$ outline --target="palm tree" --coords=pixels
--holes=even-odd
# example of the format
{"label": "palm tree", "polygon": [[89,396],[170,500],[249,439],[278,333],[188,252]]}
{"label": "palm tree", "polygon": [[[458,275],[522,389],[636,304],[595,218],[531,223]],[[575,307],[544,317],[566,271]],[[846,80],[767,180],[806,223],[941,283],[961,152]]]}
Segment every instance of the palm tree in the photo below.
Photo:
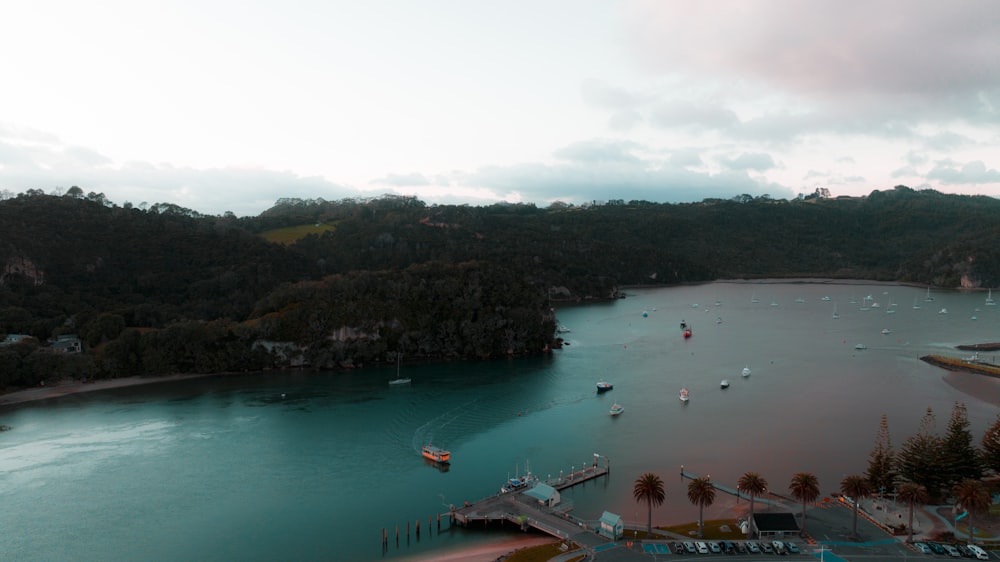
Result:
{"label": "palm tree", "polygon": [[660,506],[665,500],[664,484],[660,477],[653,473],[645,473],[634,482],[633,495],[637,502],[646,501],[648,509],[647,535],[651,535],[651,512],[653,505]]}
{"label": "palm tree", "polygon": [[974,538],[973,515],[977,513],[983,513],[988,509],[991,503],[991,498],[988,491],[981,481],[970,479],[965,479],[954,487],[953,492],[957,501],[968,513],[969,542],[973,544]]}
{"label": "palm tree", "polygon": [[687,496],[690,502],[699,506],[699,537],[704,537],[703,528],[703,508],[712,504],[715,499],[715,488],[707,477],[700,477],[691,480],[688,485]]}
{"label": "palm tree", "polygon": [[924,505],[928,500],[929,496],[926,487],[914,482],[905,482],[899,488],[897,498],[909,504],[909,521],[908,519],[909,535],[908,542],[913,543],[913,516],[915,504]]}
{"label": "palm tree", "polygon": [[818,498],[820,494],[818,479],[814,474],[806,472],[798,472],[792,478],[789,487],[792,496],[802,502],[802,530],[804,533],[805,527],[805,523],[806,503],[814,502]]}
{"label": "palm tree", "polygon": [[738,489],[750,493],[750,514],[749,519],[750,525],[748,528],[752,534],[755,528],[753,522],[754,512],[754,503],[755,497],[766,492],[768,484],[766,480],[761,477],[757,472],[747,472],[740,477],[738,481]]}
{"label": "palm tree", "polygon": [[858,505],[862,499],[868,497],[872,491],[872,486],[869,480],[863,475],[848,475],[841,481],[840,488],[841,492],[853,499],[852,505],[853,513],[853,536],[857,538],[857,523]]}

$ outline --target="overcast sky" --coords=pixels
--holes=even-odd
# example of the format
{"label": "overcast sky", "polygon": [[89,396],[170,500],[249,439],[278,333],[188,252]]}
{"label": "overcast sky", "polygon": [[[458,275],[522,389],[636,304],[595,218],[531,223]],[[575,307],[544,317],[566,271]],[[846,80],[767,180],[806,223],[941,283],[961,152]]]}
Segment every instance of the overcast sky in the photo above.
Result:
{"label": "overcast sky", "polygon": [[395,193],[416,195],[427,203],[564,202],[576,204],[613,199],[683,202],[744,194],[791,198],[825,186],[835,195],[858,195],[900,184],[954,193],[1000,196],[1000,3],[995,0],[827,0],[681,1],[259,0],[253,1],[33,0],[0,3],[0,192],[61,191],[75,185],[118,203],[172,203],[208,214],[257,215],[283,197],[338,199]]}

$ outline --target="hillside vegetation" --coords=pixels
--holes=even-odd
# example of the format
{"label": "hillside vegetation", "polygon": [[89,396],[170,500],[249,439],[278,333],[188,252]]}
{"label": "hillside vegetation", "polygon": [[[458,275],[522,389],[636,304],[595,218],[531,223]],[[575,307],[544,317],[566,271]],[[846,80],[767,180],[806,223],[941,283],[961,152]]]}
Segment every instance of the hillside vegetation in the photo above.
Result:
{"label": "hillside vegetation", "polygon": [[[859,198],[805,197],[791,201],[749,196],[687,204],[616,201],[585,206],[555,205],[429,206],[415,198],[388,196],[367,200],[283,200],[257,217],[207,216],[168,203],[140,209],[74,188],[61,197],[34,190],[0,202],[0,333],[32,336],[0,348],[0,387],[20,387],[60,378],[120,377],[141,374],[239,371],[292,366],[351,367],[403,358],[482,359],[542,353],[554,345],[553,301],[615,298],[622,286],[661,285],[741,278],[828,277],[916,283],[944,287],[993,287],[1000,277],[1000,201],[989,197],[949,195],[900,187]],[[81,337],[84,353],[52,354],[49,339],[70,334]]]}

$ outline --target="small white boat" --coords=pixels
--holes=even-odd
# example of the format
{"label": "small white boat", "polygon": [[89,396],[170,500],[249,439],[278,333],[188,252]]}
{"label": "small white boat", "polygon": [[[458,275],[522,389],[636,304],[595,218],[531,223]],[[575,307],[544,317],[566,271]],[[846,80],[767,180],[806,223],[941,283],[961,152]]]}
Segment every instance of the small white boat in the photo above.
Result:
{"label": "small white boat", "polygon": [[609,412],[611,416],[617,416],[624,412],[624,407],[617,403],[614,403],[610,409]]}
{"label": "small white boat", "polygon": [[881,334],[886,335],[891,334],[892,332],[891,330],[887,328],[884,328],[881,330]]}
{"label": "small white boat", "polygon": [[800,304],[805,303],[805,299],[801,297],[795,299],[795,303],[799,303]]}
{"label": "small white boat", "polygon": [[750,376],[751,372],[751,370],[747,364],[742,370],[742,377],[746,377]]}
{"label": "small white boat", "polygon": [[727,389],[730,385],[729,380],[727,379],[723,379],[720,383],[720,388],[723,389]]}
{"label": "small white boat", "polygon": [[831,297],[827,296],[824,296],[820,299],[823,301],[831,301]]}
{"label": "small white boat", "polygon": [[556,332],[561,334],[564,333],[569,333],[572,331],[566,326],[561,324],[557,327]]}
{"label": "small white boat", "polygon": [[401,353],[397,357],[397,375],[395,379],[390,380],[388,384],[391,386],[406,385],[411,384],[411,379],[407,377],[402,377],[400,374],[400,361]]}
{"label": "small white boat", "polygon": [[988,296],[985,301],[986,306],[995,306],[996,304],[995,300],[992,297],[992,290],[990,287],[989,291]]}
{"label": "small white boat", "polygon": [[860,344],[860,343],[855,345],[855,349],[858,350],[866,350],[867,348],[868,347],[864,344]]}
{"label": "small white boat", "polygon": [[689,400],[689,392],[687,388],[682,388],[679,392],[679,398],[682,402],[687,403]]}
{"label": "small white boat", "polygon": [[948,312],[946,308],[941,308],[938,312],[938,314],[948,314]]}

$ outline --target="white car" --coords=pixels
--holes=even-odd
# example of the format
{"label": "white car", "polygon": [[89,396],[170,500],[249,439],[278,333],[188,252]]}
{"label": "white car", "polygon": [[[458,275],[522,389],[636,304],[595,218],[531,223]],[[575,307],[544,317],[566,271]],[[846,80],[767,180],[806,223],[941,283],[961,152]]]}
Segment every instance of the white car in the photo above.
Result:
{"label": "white car", "polygon": [[967,548],[977,559],[982,560],[989,560],[990,556],[987,552],[977,545],[973,544],[968,544]]}
{"label": "white car", "polygon": [[699,541],[695,543],[696,548],[699,554],[707,554],[709,553],[709,549],[706,543],[704,542]]}
{"label": "white car", "polygon": [[929,546],[924,543],[920,542],[914,542],[913,545],[917,550],[924,554],[931,554],[932,552]]}

